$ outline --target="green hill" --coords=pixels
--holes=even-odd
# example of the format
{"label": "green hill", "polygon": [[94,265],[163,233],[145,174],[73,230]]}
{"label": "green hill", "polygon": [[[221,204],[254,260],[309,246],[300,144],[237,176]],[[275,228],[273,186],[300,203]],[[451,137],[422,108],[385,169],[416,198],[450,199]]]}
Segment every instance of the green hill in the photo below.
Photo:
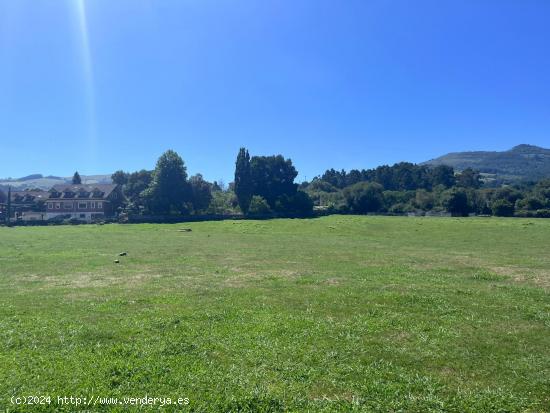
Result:
{"label": "green hill", "polygon": [[451,153],[429,161],[424,164],[435,165],[447,165],[452,166],[455,170],[460,171],[470,167],[485,174],[490,178],[504,182],[509,182],[531,180],[541,180],[539,179],[550,177],[550,149],[543,148],[531,145],[521,144],[507,151],[499,152],[480,151],[470,152],[461,152]]}

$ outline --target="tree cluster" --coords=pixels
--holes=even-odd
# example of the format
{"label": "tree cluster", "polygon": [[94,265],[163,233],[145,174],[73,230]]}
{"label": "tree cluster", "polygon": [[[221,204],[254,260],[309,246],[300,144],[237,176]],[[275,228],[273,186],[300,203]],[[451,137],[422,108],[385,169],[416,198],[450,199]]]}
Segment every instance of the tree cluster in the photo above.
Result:
{"label": "tree cluster", "polygon": [[369,170],[336,171],[332,169],[308,183],[302,183],[302,189],[309,194],[317,208],[342,213],[388,213],[393,214],[416,213],[447,213],[457,216],[466,216],[470,214],[505,216],[550,216],[550,180],[496,188],[484,187],[481,174],[469,168],[459,173],[447,166],[430,167],[408,163],[399,163],[392,166],[383,166]]}
{"label": "tree cluster", "polygon": [[290,159],[285,159],[282,155],[272,156],[255,156],[251,157],[245,148],[241,148],[237,157],[235,172],[234,189],[240,208],[245,215],[266,215],[275,213],[279,215],[292,216],[309,216],[313,210],[313,203],[306,193],[298,189],[298,185],[294,181],[298,174]]}
{"label": "tree cluster", "polygon": [[463,171],[460,175],[456,176],[452,167],[442,165],[431,168],[425,165],[418,165],[406,162],[402,162],[391,166],[386,165],[380,166],[374,169],[353,170],[346,172],[345,170],[337,171],[333,169],[327,170],[322,176],[317,179],[330,184],[335,188],[342,189],[351,186],[360,182],[371,182],[379,184],[386,190],[395,190],[400,191],[422,189],[431,190],[439,185],[448,188],[455,185],[469,187],[480,187],[482,183],[480,179],[480,174],[470,169]]}
{"label": "tree cluster", "polygon": [[169,150],[159,158],[153,171],[144,170],[131,173],[116,171],[112,176],[113,183],[121,185],[126,201],[124,212],[132,214],[155,215],[165,216],[170,215],[209,214],[224,215],[242,213],[251,216],[306,216],[312,214],[314,204],[305,192],[298,190],[298,186],[294,181],[298,174],[291,161],[280,155],[274,156],[260,156],[250,157],[247,150],[242,147],[237,157],[234,182],[227,188],[220,182],[209,183],[199,174],[189,177],[184,161],[176,152]]}
{"label": "tree cluster", "polygon": [[115,172],[112,176],[113,183],[121,185],[127,201],[126,212],[159,215],[177,215],[204,212],[208,207],[212,199],[212,190],[213,184],[206,182],[200,174],[193,176],[188,179],[187,170],[183,160],[175,151],[168,150],[158,159],[155,169],[151,171],[143,170],[131,173],[120,171]]}

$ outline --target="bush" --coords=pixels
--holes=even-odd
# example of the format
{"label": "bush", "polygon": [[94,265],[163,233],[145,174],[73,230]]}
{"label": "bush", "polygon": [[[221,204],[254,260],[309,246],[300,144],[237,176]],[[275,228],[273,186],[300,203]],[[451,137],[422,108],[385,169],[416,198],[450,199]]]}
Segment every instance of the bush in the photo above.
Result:
{"label": "bush", "polygon": [[393,205],[387,210],[391,214],[403,214],[416,211],[414,207],[407,203],[398,203]]}
{"label": "bush", "polygon": [[541,209],[545,209],[545,201],[536,197],[527,197],[529,198],[521,199],[516,201],[516,209],[520,209],[531,210],[533,211]]}
{"label": "bush", "polygon": [[445,194],[443,203],[446,210],[454,216],[468,216],[470,209],[467,193],[462,189],[454,188]]}
{"label": "bush", "polygon": [[550,218],[550,209],[540,209],[535,212],[535,216],[538,218]]}
{"label": "bush", "polygon": [[344,189],[344,194],[345,200],[347,205],[352,212],[362,214],[372,212],[377,212],[381,210],[384,204],[383,188],[380,184],[374,183],[360,182]]}
{"label": "bush", "polygon": [[[403,205],[403,207],[413,211],[414,209],[411,204],[413,202],[416,195],[416,191],[383,191],[384,209],[390,211],[394,205]],[[408,205],[406,208],[404,205]]]}
{"label": "bush", "polygon": [[492,209],[493,215],[498,216],[505,217],[509,217],[514,215],[514,206],[510,201],[503,199],[498,199],[492,203]]}
{"label": "bush", "polygon": [[248,215],[253,216],[257,216],[268,215],[272,213],[272,211],[269,205],[265,199],[260,196],[256,195],[252,197],[248,211]]}
{"label": "bush", "polygon": [[276,205],[276,211],[285,215],[294,216],[310,216],[313,211],[313,202],[309,196],[305,192],[301,191],[297,191],[295,195],[283,195],[277,200]]}

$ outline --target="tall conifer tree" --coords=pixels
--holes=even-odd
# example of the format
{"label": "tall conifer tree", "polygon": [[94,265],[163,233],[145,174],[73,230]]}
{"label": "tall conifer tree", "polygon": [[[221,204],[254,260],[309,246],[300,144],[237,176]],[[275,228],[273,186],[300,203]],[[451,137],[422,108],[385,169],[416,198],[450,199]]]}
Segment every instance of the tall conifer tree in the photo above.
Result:
{"label": "tall conifer tree", "polygon": [[80,185],[82,183],[81,178],[78,172],[75,172],[72,179],[72,184],[75,185]]}
{"label": "tall conifer tree", "polygon": [[245,148],[240,148],[237,158],[236,163],[234,186],[235,193],[240,207],[243,213],[247,215],[249,208],[253,193],[253,186],[250,163],[250,156],[248,150]]}

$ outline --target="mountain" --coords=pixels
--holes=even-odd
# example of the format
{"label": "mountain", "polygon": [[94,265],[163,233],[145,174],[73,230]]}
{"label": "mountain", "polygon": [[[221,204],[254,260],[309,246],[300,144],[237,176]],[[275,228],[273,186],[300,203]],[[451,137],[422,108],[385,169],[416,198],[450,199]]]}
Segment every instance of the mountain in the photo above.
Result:
{"label": "mountain", "polygon": [[[18,190],[33,189],[49,189],[54,185],[71,183],[73,177],[61,177],[49,176],[45,177],[40,174],[35,174],[16,179],[0,179],[0,188],[6,190],[8,186]],[[111,175],[91,175],[87,176],[81,175],[82,183],[85,184],[98,184],[111,183]]]}
{"label": "mountain", "polygon": [[31,175],[30,175],[17,179],[17,181],[26,181],[39,179],[43,178],[43,175],[39,174],[33,174]]}
{"label": "mountain", "polygon": [[483,173],[487,181],[495,181],[499,183],[509,183],[521,181],[535,181],[544,178],[550,178],[550,150],[533,145],[521,144],[507,151],[497,152],[487,151],[461,152],[451,153],[426,162],[424,164],[436,166],[439,165],[445,165],[452,166],[456,171],[461,171],[467,168],[471,168],[479,171]]}

